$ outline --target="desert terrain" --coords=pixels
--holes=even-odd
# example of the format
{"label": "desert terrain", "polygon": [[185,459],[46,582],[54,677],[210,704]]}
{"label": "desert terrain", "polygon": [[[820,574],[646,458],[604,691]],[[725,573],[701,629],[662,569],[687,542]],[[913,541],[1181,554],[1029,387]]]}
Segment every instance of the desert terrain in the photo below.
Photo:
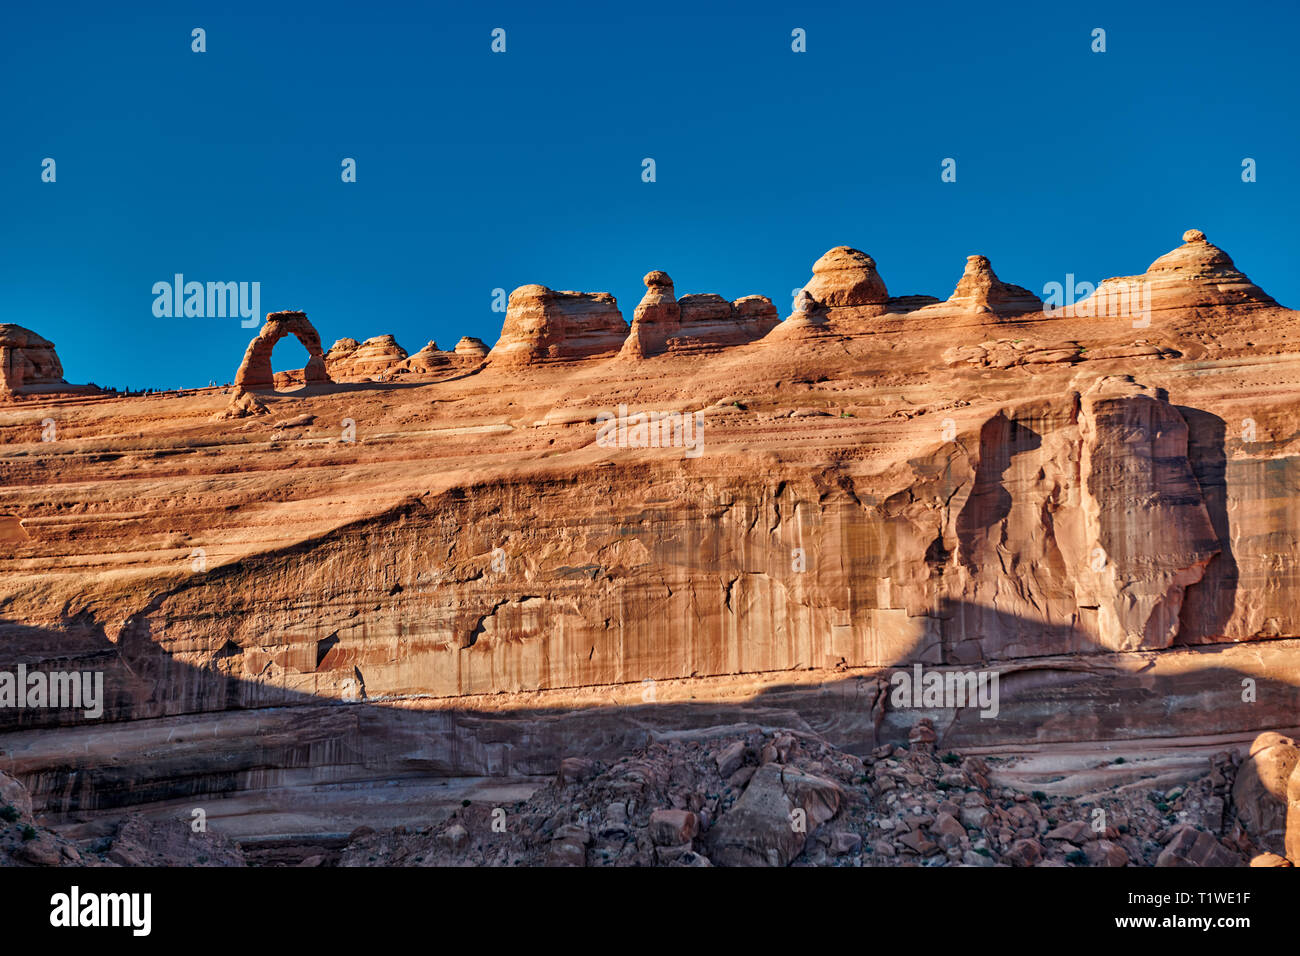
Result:
{"label": "desert terrain", "polygon": [[[651,271],[629,322],[613,296],[528,285],[512,292],[499,341],[406,351],[388,334],[324,345],[304,311],[272,312],[223,386],[129,396],[68,384],[43,330],[0,325],[0,670],[103,672],[103,715],[64,708],[0,708],[0,796],[11,811],[0,852],[24,864],[616,865],[1283,865],[1300,855],[1300,778],[1290,786],[1300,689],[1300,430],[1300,314],[1277,303],[1197,229],[1172,250],[1076,303],[1046,304],[979,255],[954,265],[950,296],[893,295],[868,254],[840,245],[819,259],[785,319],[770,297],[678,293],[666,271]],[[893,676],[915,669],[997,675],[997,710],[896,703]],[[272,373],[272,348],[295,335],[311,355],[303,371]]]}

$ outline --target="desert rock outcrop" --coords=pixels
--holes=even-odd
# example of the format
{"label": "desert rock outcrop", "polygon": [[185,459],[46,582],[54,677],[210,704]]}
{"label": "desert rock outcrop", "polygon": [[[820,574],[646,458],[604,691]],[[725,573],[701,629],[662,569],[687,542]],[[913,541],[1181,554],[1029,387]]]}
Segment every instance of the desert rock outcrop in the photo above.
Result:
{"label": "desert rock outcrop", "polygon": [[765,296],[753,295],[730,302],[716,294],[688,294],[675,299],[672,279],[663,271],[654,271],[644,276],[647,292],[635,310],[631,329],[620,354],[625,357],[642,358],[668,351],[689,352],[722,348],[748,343],[761,338],[778,325],[779,319],[776,309]]}
{"label": "desert rock outcrop", "polygon": [[924,307],[919,315],[959,312],[988,313],[998,317],[1040,312],[1044,306],[1038,296],[1026,289],[1001,281],[995,273],[988,258],[981,255],[968,256],[964,271],[953,293],[945,302]]}
{"label": "desert rock outcrop", "polygon": [[678,334],[681,323],[681,309],[675,297],[673,282],[667,273],[656,270],[647,274],[643,280],[647,290],[642,299],[635,309],[629,333],[620,353],[626,357],[641,358],[657,354],[665,350],[669,339]]}
{"label": "desert rock outcrop", "polygon": [[416,374],[431,374],[445,369],[452,364],[452,353],[445,352],[439,349],[435,341],[429,341],[426,346],[400,363],[400,368]]}
{"label": "desert rock outcrop", "polygon": [[63,379],[63,369],[53,343],[34,332],[18,325],[5,323],[0,325],[0,395],[48,393],[67,391],[85,391],[86,387],[69,386]]}
{"label": "desert rock outcrop", "polygon": [[817,304],[827,308],[870,306],[883,306],[889,298],[884,281],[878,274],[874,258],[860,251],[846,246],[839,246],[830,250],[817,260],[812,267],[813,277],[803,288]]}
{"label": "desert rock outcrop", "polygon": [[607,293],[557,292],[540,285],[527,285],[516,289],[509,296],[506,318],[498,341],[491,351],[491,362],[499,366],[526,365],[558,361],[568,361],[618,353],[630,329],[618,309],[616,298]]}
{"label": "desert rock outcrop", "polygon": [[1208,241],[1203,232],[1193,228],[1183,234],[1183,244],[1155,260],[1142,275],[1111,278],[1099,284],[1095,293],[1072,310],[1078,315],[1101,318],[1130,317],[1144,326],[1150,321],[1151,314],[1199,308],[1232,306],[1241,309],[1276,307],[1276,302],[1237,268],[1228,254]]}
{"label": "desert rock outcrop", "polygon": [[682,296],[679,302],[681,313],[680,331],[669,343],[674,350],[687,351],[735,346],[762,338],[779,324],[777,312],[771,301],[764,296],[754,295],[743,297],[733,303],[716,294],[692,294]]}
{"label": "desert rock outcrop", "polygon": [[[1214,755],[1242,752],[1257,734],[1292,727],[1300,702],[1300,440],[1295,435],[1300,314],[1274,305],[1174,308],[1140,334],[1127,321],[1054,317],[955,313],[925,323],[890,300],[832,306],[801,296],[809,334],[687,352],[669,348],[643,362],[610,361],[627,335],[611,299],[524,289],[501,348],[524,364],[483,362],[481,348],[456,349],[465,367],[414,388],[383,384],[232,396],[225,392],[24,401],[0,416],[6,538],[0,670],[81,668],[104,673],[103,718],[72,708],[0,708],[0,768],[26,786],[43,825],[72,829],[221,795],[224,829],[264,840],[374,828],[341,852],[353,862],[418,845],[441,859],[513,852],[565,864],[616,858],[685,866],[736,859],[1101,865],[1234,863],[1257,850],[1225,827],[1232,770]],[[918,668],[954,687],[973,677],[998,688],[985,706],[891,693]],[[598,441],[611,417],[642,423],[651,415],[701,423],[691,448],[669,428],[664,442]],[[490,848],[471,824],[480,809],[510,805],[529,817]],[[1096,834],[1070,799],[1087,794],[1129,820]],[[770,827],[787,804],[814,821],[836,805],[799,843]],[[675,779],[673,744],[722,734]],[[878,298],[860,261],[841,301]],[[700,311],[721,322],[723,300],[704,297]],[[56,420],[58,441],[41,441],[44,419]],[[646,783],[643,803],[615,798]]]}
{"label": "desert rock outcrop", "polygon": [[458,355],[474,358],[485,358],[490,352],[488,346],[480,339],[476,337],[466,336],[460,339],[454,348],[454,352]]}
{"label": "desert rock outcrop", "polygon": [[393,335],[385,334],[370,338],[360,343],[353,339],[339,339],[325,356],[325,363],[331,379],[340,382],[368,381],[383,376],[390,376],[408,357],[408,353],[398,344]]}

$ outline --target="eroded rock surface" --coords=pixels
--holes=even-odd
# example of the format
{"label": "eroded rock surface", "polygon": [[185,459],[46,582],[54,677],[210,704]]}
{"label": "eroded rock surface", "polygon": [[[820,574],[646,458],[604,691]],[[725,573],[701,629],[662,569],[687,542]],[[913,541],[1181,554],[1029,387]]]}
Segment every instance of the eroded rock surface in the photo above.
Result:
{"label": "eroded rock surface", "polygon": [[500,337],[491,353],[491,361],[500,366],[514,366],[588,358],[599,355],[612,355],[619,352],[630,330],[618,308],[616,299],[608,293],[557,292],[540,285],[527,285],[514,290],[509,296],[506,317]]}
{"label": "eroded rock surface", "polygon": [[[1219,792],[1181,805],[1167,794],[1203,774],[1188,762],[1199,747],[1243,753],[1260,731],[1289,732],[1300,704],[1300,435],[1296,431],[1297,314],[1258,298],[1155,310],[1139,333],[1129,317],[955,311],[936,316],[888,294],[868,257],[842,249],[818,267],[795,315],[758,340],[675,350],[684,328],[772,318],[762,300],[699,297],[660,350],[616,361],[629,333],[611,297],[525,287],[513,296],[498,352],[463,340],[452,354],[422,349],[425,370],[447,357],[461,366],[313,388],[14,402],[0,421],[3,535],[0,670],[81,668],[105,674],[103,717],[74,708],[0,708],[0,766],[26,786],[41,824],[65,829],[155,814],[177,799],[222,806],[217,831],[275,840],[408,825],[441,793],[536,787],[567,759],[566,780],[581,781],[660,735],[745,723],[807,735],[862,761],[883,745],[979,751],[1020,791],[1044,786],[1063,799],[1112,780],[1149,785],[1183,822],[1247,852],[1212,821]],[[890,683],[919,664],[945,678],[998,677],[997,707],[895,701]],[[249,348],[242,382],[260,381],[276,336],[306,330],[302,313],[275,313]],[[989,845],[1002,861],[1051,862],[1058,823]],[[1192,290],[1232,279],[1194,236],[1177,275]],[[903,844],[925,855],[981,813],[960,805]],[[1155,846],[1078,846],[1100,860],[1154,863],[1175,835]],[[783,758],[773,738],[726,775],[774,763],[829,780],[829,771]],[[1193,834],[1175,843],[1169,861],[1214,860],[1216,848]],[[554,850],[555,860],[585,859],[593,845],[571,830]],[[701,836],[659,855],[683,860],[709,855]],[[827,845],[874,847],[875,835],[845,831]],[[800,859],[783,838],[754,850]],[[626,441],[654,415],[657,441]],[[1007,747],[1038,756],[998,764]],[[1275,818],[1262,839],[1280,856]]]}

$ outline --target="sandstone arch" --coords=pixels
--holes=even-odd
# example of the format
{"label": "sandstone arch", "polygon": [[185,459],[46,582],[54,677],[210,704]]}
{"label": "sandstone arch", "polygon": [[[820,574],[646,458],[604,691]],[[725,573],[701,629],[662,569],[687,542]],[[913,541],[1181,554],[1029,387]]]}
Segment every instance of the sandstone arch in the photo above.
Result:
{"label": "sandstone arch", "polygon": [[303,372],[306,383],[320,383],[332,381],[327,371],[320,336],[302,311],[283,311],[268,314],[265,323],[257,335],[249,344],[235,378],[235,386],[242,388],[274,388],[274,381],[271,362],[271,352],[279,340],[289,334],[295,335],[310,355]]}

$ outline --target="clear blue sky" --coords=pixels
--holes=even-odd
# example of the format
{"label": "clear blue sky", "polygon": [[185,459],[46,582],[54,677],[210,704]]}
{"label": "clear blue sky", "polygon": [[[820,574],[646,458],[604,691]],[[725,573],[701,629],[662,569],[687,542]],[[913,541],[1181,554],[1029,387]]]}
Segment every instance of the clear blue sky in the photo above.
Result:
{"label": "clear blue sky", "polygon": [[[156,388],[230,381],[252,331],[230,318],[155,318],[151,287],[179,272],[196,281],[260,281],[262,311],[304,308],[326,341],[391,332],[412,353],[433,338],[446,349],[465,333],[495,342],[503,316],[491,310],[493,288],[529,284],[614,293],[629,320],[647,270],[668,270],[679,293],[768,294],[787,315],[791,292],[828,247],[846,243],[873,254],[892,294],[949,295],[968,254],[988,254],[1002,278],[1037,290],[1070,272],[1087,281],[1140,271],[1197,226],[1283,304],[1300,305],[1294,236],[1300,224],[1300,145],[1294,51],[1300,20],[1295,3],[1178,3],[1165,13],[1124,3],[781,3],[592,5],[384,3],[171,3],[5,3],[0,14],[0,320],[30,327],[56,342],[69,380]],[[300,367],[305,355],[295,341],[276,348],[275,368]],[[340,182],[342,158],[358,160],[358,182]],[[191,53],[191,28],[207,30],[207,53]],[[507,53],[490,52],[492,28],[507,30]],[[957,159],[957,183],[940,182],[943,158]],[[1241,182],[1242,158],[1257,160],[1258,182]],[[656,159],[657,183],[641,182],[642,158]],[[57,160],[57,182],[40,182],[43,158]],[[1107,52],[1091,53],[1093,27],[1106,29]],[[791,52],[793,28],[807,30],[807,53]]]}

